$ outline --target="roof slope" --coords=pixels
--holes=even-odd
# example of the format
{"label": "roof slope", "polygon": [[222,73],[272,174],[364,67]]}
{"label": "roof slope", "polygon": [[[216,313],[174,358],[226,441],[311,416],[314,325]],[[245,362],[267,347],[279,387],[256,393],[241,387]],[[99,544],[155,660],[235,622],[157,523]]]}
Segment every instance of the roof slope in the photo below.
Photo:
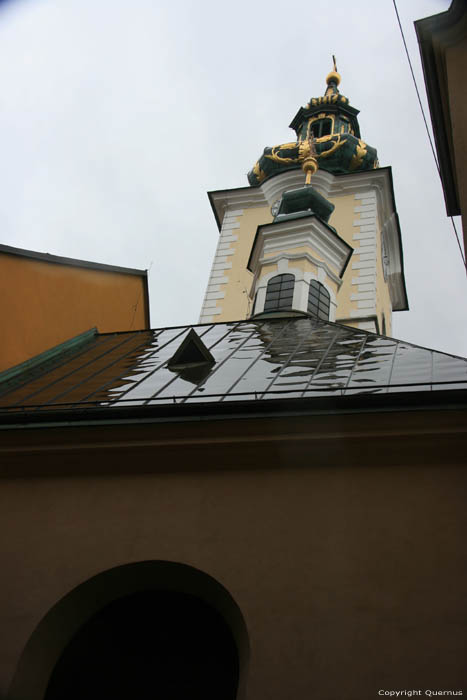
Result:
{"label": "roof slope", "polygon": [[171,360],[193,326],[113,334],[96,334],[73,352],[58,353],[46,367],[26,370],[12,378],[0,376],[0,412],[32,411],[39,414],[53,410],[79,409],[86,412],[96,408],[127,407],[199,403],[311,398],[321,396],[350,396],[356,394],[385,394],[393,392],[423,392],[444,389],[465,389],[467,385],[467,359],[461,358],[337,324],[320,321],[307,316],[249,320],[235,323],[221,323],[196,326],[197,335],[214,359],[214,364],[191,363],[169,367]]}

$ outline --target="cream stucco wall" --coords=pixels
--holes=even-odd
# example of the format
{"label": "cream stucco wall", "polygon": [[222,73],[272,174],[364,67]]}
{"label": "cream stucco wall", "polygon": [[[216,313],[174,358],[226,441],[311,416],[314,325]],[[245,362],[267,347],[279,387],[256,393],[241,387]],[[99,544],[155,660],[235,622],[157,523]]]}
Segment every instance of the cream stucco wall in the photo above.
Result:
{"label": "cream stucco wall", "polygon": [[238,227],[234,229],[237,240],[229,242],[229,247],[227,251],[228,264],[232,267],[226,268],[224,276],[228,280],[220,284],[219,291],[222,295],[216,302],[215,310],[220,310],[220,313],[215,314],[215,321],[228,321],[244,319],[248,317],[251,311],[252,300],[249,296],[252,282],[252,274],[247,268],[247,264],[258,225],[272,222],[272,216],[269,207],[262,206],[244,209],[242,213],[235,217]]}
{"label": "cream stucco wall", "polygon": [[[354,249],[340,284],[331,278],[338,271],[331,268],[331,276],[326,271],[326,287],[332,287],[335,301],[335,320],[356,327],[371,331],[383,332],[383,317],[385,334],[390,334],[392,308],[388,285],[383,275],[381,231],[391,213],[387,203],[387,189],[381,197],[381,186],[386,187],[386,180],[370,178],[364,173],[353,175],[351,180],[338,178],[331,181],[332,194],[322,191],[335,206],[329,222],[341,238]],[[280,195],[280,186],[285,189],[302,185],[287,180],[288,175],[274,177],[269,184],[271,191],[264,190],[270,200],[267,205],[258,204],[258,196],[249,198],[248,194],[234,195],[242,198],[242,202],[236,205],[230,203],[230,190],[225,194],[224,213],[219,242],[201,316],[202,322],[229,321],[247,318],[252,313],[253,295],[253,276],[246,268],[258,227],[272,222],[269,203]],[[287,265],[310,273],[310,263],[295,256],[307,254],[323,262],[322,254],[308,247],[298,246],[295,238],[295,247],[284,244],[284,259],[289,256],[294,258]],[[263,259],[274,258],[274,264],[263,266],[257,274],[258,279],[285,271],[279,268],[280,252],[277,248],[266,250],[260,255]],[[312,276],[324,283],[322,270],[312,270]],[[316,180],[318,192],[323,186],[323,181]],[[326,178],[333,177],[325,173]]]}
{"label": "cream stucco wall", "polygon": [[256,231],[259,225],[272,222],[272,216],[269,207],[256,207],[251,209],[246,209],[238,219],[240,226],[238,230],[238,240],[235,244],[235,252],[231,259],[232,265],[229,282],[221,286],[221,291],[225,291],[225,297],[222,304],[223,312],[218,320],[236,320],[246,318],[251,311],[251,303],[250,292],[252,280],[252,273],[247,269],[247,265]]}
{"label": "cream stucco wall", "polygon": [[[383,332],[383,316],[385,333],[390,335],[392,324],[392,308],[388,285],[384,277],[382,261],[382,232],[383,220],[380,203],[376,189],[370,189],[366,192],[342,195],[331,200],[336,206],[330,221],[337,230],[340,236],[355,249],[343,278],[343,282],[338,295],[337,321],[341,320],[347,325]],[[373,320],[376,316],[377,327]]]}
{"label": "cream stucco wall", "polygon": [[[335,207],[328,223],[337,230],[339,236],[347,242],[350,246],[355,247],[355,242],[353,236],[355,230],[353,226],[355,201],[354,195],[350,194],[328,199]],[[352,284],[351,263],[355,257],[353,255],[343,277],[343,281],[337,296],[337,301],[336,320],[343,318],[347,318],[351,316],[351,311],[357,311],[357,306],[355,302],[351,302]]]}

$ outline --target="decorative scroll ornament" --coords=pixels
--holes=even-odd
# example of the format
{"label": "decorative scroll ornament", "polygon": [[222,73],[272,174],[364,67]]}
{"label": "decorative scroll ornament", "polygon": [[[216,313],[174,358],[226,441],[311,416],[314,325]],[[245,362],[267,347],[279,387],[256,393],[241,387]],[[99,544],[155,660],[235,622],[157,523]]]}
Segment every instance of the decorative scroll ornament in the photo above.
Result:
{"label": "decorative scroll ornament", "polygon": [[310,139],[313,143],[314,157],[320,169],[336,174],[340,174],[364,170],[369,170],[378,167],[378,163],[376,150],[350,133],[338,134],[332,134],[318,138],[313,138],[310,132],[310,137],[298,141],[265,148],[262,155],[248,175],[250,185],[259,185],[267,178],[286,170],[302,167],[305,160],[310,155]]}

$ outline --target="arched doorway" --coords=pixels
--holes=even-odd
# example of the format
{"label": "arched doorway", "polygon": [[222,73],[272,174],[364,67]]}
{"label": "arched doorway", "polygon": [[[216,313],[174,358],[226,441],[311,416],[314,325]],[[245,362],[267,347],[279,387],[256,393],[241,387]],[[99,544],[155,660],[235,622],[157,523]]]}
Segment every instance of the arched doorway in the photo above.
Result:
{"label": "arched doorway", "polygon": [[171,562],[141,562],[115,568],[97,575],[77,587],[56,604],[41,621],[25,648],[8,696],[9,700],[101,700],[126,698],[176,700],[211,700],[235,700],[243,697],[248,653],[248,640],[245,623],[238,607],[226,589],[211,577],[189,566]]}
{"label": "arched doorway", "polygon": [[52,674],[44,700],[122,700],[132,698],[140,700],[159,698],[166,700],[235,700],[238,686],[238,654],[232,633],[223,618],[217,611],[195,596],[167,591],[146,591],[127,596],[106,606],[82,627],[63,652]]}

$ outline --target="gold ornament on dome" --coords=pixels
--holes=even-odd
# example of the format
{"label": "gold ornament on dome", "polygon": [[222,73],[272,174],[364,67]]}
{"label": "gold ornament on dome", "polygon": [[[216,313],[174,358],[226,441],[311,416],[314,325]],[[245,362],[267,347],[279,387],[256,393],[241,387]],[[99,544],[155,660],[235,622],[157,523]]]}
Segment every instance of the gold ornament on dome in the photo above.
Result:
{"label": "gold ornament on dome", "polygon": [[276,146],[272,147],[271,154],[265,154],[265,158],[272,160],[275,162],[283,164],[292,164],[297,162],[300,158],[286,157],[279,156],[276,150],[281,149],[289,149],[296,148],[297,144],[295,141],[291,143],[283,144]]}
{"label": "gold ornament on dome", "polygon": [[[326,150],[321,152],[318,156],[318,158],[325,158],[329,156],[345,144],[345,140],[342,139],[339,133],[336,140],[331,142],[332,144],[330,148]],[[321,143],[332,140],[331,139],[336,136],[332,134],[329,136],[321,137],[320,139],[316,139],[316,143]]]}
{"label": "gold ornament on dome", "polygon": [[346,98],[336,93],[331,95],[326,95],[311,99],[310,103],[308,103],[307,107],[312,106],[317,106],[323,104],[329,104],[336,103],[338,100],[342,102],[347,102]]}
{"label": "gold ornament on dome", "polygon": [[356,153],[352,157],[349,167],[349,170],[353,171],[360,168],[367,153],[367,145],[360,138],[356,147]]}
{"label": "gold ornament on dome", "polygon": [[266,177],[266,173],[260,168],[259,162],[256,162],[253,169],[253,172],[257,178],[260,184]]}
{"label": "gold ornament on dome", "polygon": [[[341,138],[341,134],[330,134],[319,138],[315,138],[309,135],[306,139],[295,142],[274,146],[271,150],[271,154],[265,154],[264,157],[275,162],[285,165],[289,165],[301,162],[308,158],[312,150],[310,143],[313,142],[313,156],[314,160],[328,157],[345,144],[345,140]],[[287,157],[279,155],[278,151],[284,149],[294,149],[298,146],[298,157]],[[330,142],[330,148],[319,153],[316,152],[315,144],[321,144]],[[264,180],[264,173],[260,168],[257,161],[253,169],[255,174],[258,178],[261,171]]]}

